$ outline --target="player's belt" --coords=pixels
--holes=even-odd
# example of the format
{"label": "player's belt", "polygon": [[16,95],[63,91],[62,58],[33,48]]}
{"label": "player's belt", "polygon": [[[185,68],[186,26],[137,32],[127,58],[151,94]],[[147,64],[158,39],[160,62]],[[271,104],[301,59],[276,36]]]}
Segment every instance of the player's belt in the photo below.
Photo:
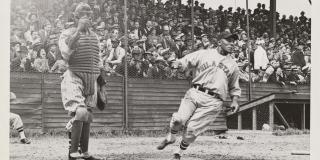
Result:
{"label": "player's belt", "polygon": [[198,84],[193,84],[193,88],[194,88],[200,91],[210,95],[216,98],[220,98],[218,94],[213,92],[206,88],[205,88]]}

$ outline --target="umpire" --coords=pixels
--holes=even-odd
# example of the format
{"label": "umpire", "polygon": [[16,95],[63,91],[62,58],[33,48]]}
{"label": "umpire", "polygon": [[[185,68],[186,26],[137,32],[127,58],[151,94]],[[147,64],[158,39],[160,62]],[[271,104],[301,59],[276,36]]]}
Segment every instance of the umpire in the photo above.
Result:
{"label": "umpire", "polygon": [[[67,110],[72,117],[71,138],[71,146],[69,152],[69,159],[73,159],[82,158],[86,160],[99,160],[88,153],[89,138],[90,128],[90,124],[93,120],[92,109],[97,106],[97,102],[100,94],[97,93],[99,87],[96,79],[100,76],[100,71],[98,67],[99,59],[99,47],[98,45],[99,41],[97,35],[89,29],[91,25],[91,20],[90,20],[92,13],[90,6],[85,3],[79,3],[75,9],[74,14],[76,25],[63,31],[59,40],[59,45],[64,60],[68,62],[69,68],[63,75],[63,79],[61,83],[61,88],[62,100],[65,110]],[[77,151],[80,144],[81,153]]]}

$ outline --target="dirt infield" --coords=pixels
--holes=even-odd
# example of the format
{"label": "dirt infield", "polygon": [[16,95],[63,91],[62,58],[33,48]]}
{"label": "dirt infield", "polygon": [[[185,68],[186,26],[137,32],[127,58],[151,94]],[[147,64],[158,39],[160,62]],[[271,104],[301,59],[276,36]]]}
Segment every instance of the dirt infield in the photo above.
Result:
{"label": "dirt infield", "polygon": [[[223,135],[228,139],[219,139],[218,136],[202,136],[198,138],[196,142],[189,147],[182,159],[187,160],[309,160],[311,156],[305,155],[291,155],[292,151],[297,150],[310,151],[310,135],[275,136],[270,134],[262,133],[240,133],[234,132]],[[156,150],[156,146],[163,138],[145,137],[108,138],[96,138],[92,137],[90,140],[90,150],[92,154],[102,157],[107,157],[108,160],[166,160],[171,158],[173,152],[178,146],[178,142],[162,151]],[[32,140],[32,144],[28,145],[19,144],[16,138],[10,138],[10,159],[15,160],[67,160],[67,150],[68,142],[66,137],[60,136],[56,137],[44,136],[46,137],[34,138]],[[237,140],[238,135],[244,138],[244,140]]]}

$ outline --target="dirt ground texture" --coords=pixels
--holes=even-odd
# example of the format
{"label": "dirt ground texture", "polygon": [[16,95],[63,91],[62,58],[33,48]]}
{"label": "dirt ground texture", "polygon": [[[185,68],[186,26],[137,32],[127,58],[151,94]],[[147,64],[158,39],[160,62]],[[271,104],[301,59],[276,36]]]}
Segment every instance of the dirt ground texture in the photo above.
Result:
{"label": "dirt ground texture", "polygon": [[[223,134],[228,139],[220,139],[219,136],[200,136],[187,150],[181,159],[186,160],[310,160],[310,155],[291,155],[291,151],[310,151],[310,135],[300,135],[278,136],[271,135],[270,133],[236,133]],[[89,152],[96,156],[105,158],[108,160],[167,160],[172,158],[172,154],[179,146],[180,139],[174,144],[169,146],[161,151],[157,150],[156,147],[163,138],[163,137],[156,138],[152,137],[132,137],[114,138],[92,137],[90,140]],[[32,138],[32,143],[28,145],[22,144],[19,143],[17,138],[10,138],[10,160],[67,160],[67,155],[68,141],[66,137],[62,136],[57,136],[53,137],[49,136],[43,136],[45,137]],[[244,140],[237,139],[238,136],[242,137]]]}

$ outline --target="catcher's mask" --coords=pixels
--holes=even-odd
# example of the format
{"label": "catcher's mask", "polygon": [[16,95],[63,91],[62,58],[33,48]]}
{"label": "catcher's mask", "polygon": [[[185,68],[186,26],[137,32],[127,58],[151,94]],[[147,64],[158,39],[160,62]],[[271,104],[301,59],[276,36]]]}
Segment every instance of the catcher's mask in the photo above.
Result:
{"label": "catcher's mask", "polygon": [[93,13],[89,5],[85,3],[82,2],[78,4],[74,12],[74,16],[76,19],[80,19],[81,17],[86,16],[89,18],[91,18],[91,17]]}

